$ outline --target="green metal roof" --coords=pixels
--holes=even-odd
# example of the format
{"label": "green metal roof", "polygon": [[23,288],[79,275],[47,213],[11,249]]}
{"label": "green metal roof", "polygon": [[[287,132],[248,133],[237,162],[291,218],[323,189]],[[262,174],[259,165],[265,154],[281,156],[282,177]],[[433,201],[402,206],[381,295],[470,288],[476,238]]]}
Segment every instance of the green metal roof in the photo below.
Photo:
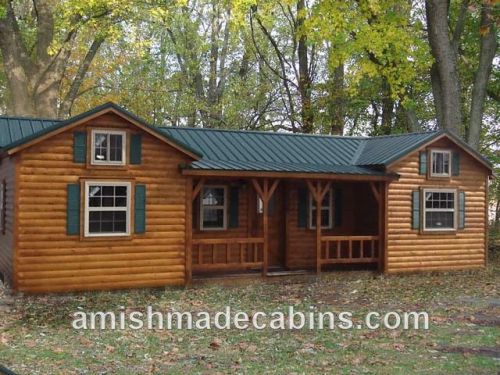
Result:
{"label": "green metal roof", "polygon": [[[113,103],[107,103],[82,114],[63,121],[8,117],[0,117],[0,153],[4,152],[38,137],[69,125],[77,121],[107,108],[112,108],[133,119],[186,150],[201,158],[191,163],[185,168],[220,171],[254,171],[287,172],[322,173],[364,175],[385,175],[384,167],[430,141],[441,135],[444,131],[436,131],[377,137],[352,137],[247,131],[176,127],[152,127],[136,116]],[[480,155],[452,134],[447,135],[479,158],[491,169],[491,164]]]}
{"label": "green metal roof", "polygon": [[17,117],[0,117],[0,149],[8,146],[16,142],[21,141],[52,127],[60,121],[52,120]]}
{"label": "green metal roof", "polygon": [[[10,142],[0,143],[0,154],[13,148],[21,145],[39,137],[70,125],[80,120],[106,109],[113,109],[134,120],[151,130],[162,137],[177,144],[182,148],[200,157],[202,156],[195,150],[177,140],[171,139],[168,134],[159,131],[158,127],[153,127],[134,114],[119,106],[113,103],[109,102],[96,107],[90,110],[64,120],[41,120],[19,117],[4,117],[0,116],[0,140],[3,136],[8,141],[10,138]],[[44,124],[41,128],[33,125],[27,126],[21,126],[30,122],[34,123],[38,121]],[[16,137],[11,138],[10,134],[20,134],[25,134],[21,137]]]}
{"label": "green metal roof", "polygon": [[408,152],[438,135],[440,132],[430,132],[381,137],[352,137],[265,132],[205,129],[199,128],[161,127],[161,131],[199,151],[204,156],[201,160],[193,162],[188,166],[192,169],[289,172],[324,173],[367,175],[384,175],[383,168],[394,157]]}

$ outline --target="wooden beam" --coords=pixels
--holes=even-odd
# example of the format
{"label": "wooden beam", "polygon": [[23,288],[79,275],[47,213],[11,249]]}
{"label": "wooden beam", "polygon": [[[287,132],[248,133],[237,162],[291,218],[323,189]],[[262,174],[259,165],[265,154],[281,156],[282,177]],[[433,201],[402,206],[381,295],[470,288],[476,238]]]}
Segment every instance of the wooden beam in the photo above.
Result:
{"label": "wooden beam", "polygon": [[264,193],[261,187],[260,186],[259,181],[256,179],[251,179],[252,183],[256,191],[260,198],[264,201]]}
{"label": "wooden beam", "polygon": [[193,202],[192,198],[193,192],[193,187],[192,189],[193,182],[191,177],[188,177],[186,181],[186,195],[185,202],[186,206],[185,211],[186,218],[185,219],[186,230],[185,231],[186,235],[185,244],[185,282],[188,286],[192,281],[192,210]]}
{"label": "wooden beam", "polygon": [[269,188],[268,199],[271,199],[278,185],[279,181],[280,180],[276,179],[271,186],[270,190]]}
{"label": "wooden beam", "polygon": [[324,188],[322,190],[320,195],[320,199],[321,201],[323,200],[325,196],[331,188],[332,183],[330,182],[332,181],[327,181]]}
{"label": "wooden beam", "polygon": [[383,190],[378,191],[376,187],[374,182],[370,182],[370,186],[371,188],[375,198],[380,208],[380,202],[381,196],[380,198],[381,193],[379,193]]}
{"label": "wooden beam", "polygon": [[316,173],[294,172],[279,172],[257,171],[212,170],[192,169],[181,169],[181,173],[186,176],[224,177],[239,178],[256,178],[293,179],[302,180],[309,179],[324,180],[347,181],[390,181],[399,179],[398,175],[394,173],[386,175],[377,176],[371,175],[336,174],[330,173]]}
{"label": "wooden beam", "polygon": [[201,178],[198,182],[194,188],[191,199],[192,199],[193,202],[201,191],[205,182],[205,179],[203,178]]}

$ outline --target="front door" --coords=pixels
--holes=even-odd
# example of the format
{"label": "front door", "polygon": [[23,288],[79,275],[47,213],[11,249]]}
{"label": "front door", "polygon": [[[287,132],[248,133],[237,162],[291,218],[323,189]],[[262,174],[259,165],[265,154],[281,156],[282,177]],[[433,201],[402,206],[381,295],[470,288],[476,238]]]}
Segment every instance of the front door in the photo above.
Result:
{"label": "front door", "polygon": [[[269,267],[274,268],[282,268],[285,264],[285,214],[285,188],[282,183],[280,183],[274,193],[269,205],[269,255],[268,257]],[[263,231],[263,212],[261,202],[258,202],[256,194],[255,197],[255,210],[256,218],[255,222],[256,234],[261,235]]]}

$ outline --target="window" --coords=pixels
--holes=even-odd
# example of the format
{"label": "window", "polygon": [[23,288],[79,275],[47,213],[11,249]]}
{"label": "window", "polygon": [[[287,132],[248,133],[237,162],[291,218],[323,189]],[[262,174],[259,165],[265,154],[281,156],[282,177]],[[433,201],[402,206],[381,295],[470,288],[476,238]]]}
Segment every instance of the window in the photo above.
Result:
{"label": "window", "polygon": [[451,151],[435,150],[431,150],[431,176],[436,177],[449,177],[451,168]]}
{"label": "window", "polygon": [[85,185],[85,236],[107,236],[128,235],[130,232],[130,196],[131,184],[127,182],[86,182]]}
{"label": "window", "polygon": [[126,133],[122,131],[104,130],[92,130],[92,164],[113,165],[125,165],[126,136]]}
{"label": "window", "polygon": [[424,230],[432,231],[455,230],[456,226],[456,191],[447,189],[424,189]]}
{"label": "window", "polygon": [[7,212],[6,201],[6,182],[5,180],[1,182],[0,191],[0,230],[1,234],[5,234],[6,230],[6,216]]}
{"label": "window", "polygon": [[[333,227],[332,212],[333,212],[332,207],[332,189],[325,194],[321,206],[321,227],[324,229],[328,229]],[[309,226],[312,230],[316,228],[316,203],[311,194],[309,197]]]}
{"label": "window", "polygon": [[200,219],[200,226],[202,230],[226,229],[227,225],[226,219],[227,195],[227,188],[224,186],[205,186],[200,201],[201,206],[200,211],[201,212]]}
{"label": "window", "polygon": [[264,210],[264,204],[262,199],[258,196],[257,199],[257,213],[259,214],[263,214]]}

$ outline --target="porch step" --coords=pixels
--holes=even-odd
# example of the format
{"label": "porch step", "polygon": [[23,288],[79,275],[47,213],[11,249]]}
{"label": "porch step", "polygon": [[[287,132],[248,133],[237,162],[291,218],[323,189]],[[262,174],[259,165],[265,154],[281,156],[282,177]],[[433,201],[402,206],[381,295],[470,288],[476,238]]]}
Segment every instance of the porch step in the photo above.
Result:
{"label": "porch step", "polygon": [[302,270],[282,270],[278,271],[271,271],[266,274],[270,277],[285,276],[299,275],[310,274],[311,272],[312,271]]}

